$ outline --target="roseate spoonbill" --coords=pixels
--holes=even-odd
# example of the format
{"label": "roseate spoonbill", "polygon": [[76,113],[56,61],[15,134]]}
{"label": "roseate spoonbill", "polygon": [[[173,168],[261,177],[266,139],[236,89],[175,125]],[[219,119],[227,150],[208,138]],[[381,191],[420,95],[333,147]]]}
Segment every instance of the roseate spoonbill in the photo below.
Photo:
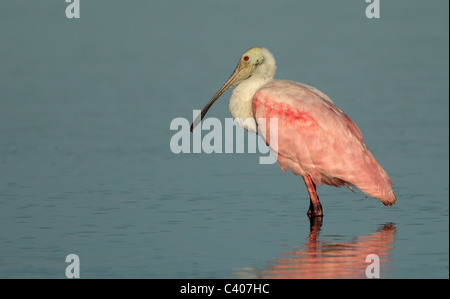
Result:
{"label": "roseate spoonbill", "polygon": [[[395,204],[396,197],[391,187],[392,181],[370,152],[364,142],[361,132],[352,120],[334,104],[329,97],[317,89],[302,83],[285,80],[274,80],[276,65],[273,55],[265,48],[253,47],[243,54],[231,76],[206,105],[191,126],[191,132],[205,115],[214,102],[229,88],[238,85],[234,90],[230,99],[229,108],[233,117],[243,129],[260,133],[276,157],[282,171],[289,170],[303,178],[310,198],[309,216],[323,216],[323,210],[316,192],[316,187],[323,183],[334,186],[346,186],[351,190],[354,185],[367,195],[380,199],[385,206]],[[268,128],[258,130],[258,124],[263,118],[268,125],[270,117],[278,119],[278,127],[275,133]],[[277,134],[278,146],[270,144],[269,134]]]}

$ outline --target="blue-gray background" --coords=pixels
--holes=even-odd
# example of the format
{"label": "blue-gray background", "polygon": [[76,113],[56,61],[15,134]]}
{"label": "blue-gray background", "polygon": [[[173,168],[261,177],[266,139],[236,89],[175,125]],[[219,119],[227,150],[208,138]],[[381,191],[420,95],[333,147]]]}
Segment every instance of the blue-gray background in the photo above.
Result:
{"label": "blue-gray background", "polygon": [[[359,126],[371,151],[392,178],[398,199],[394,207],[386,207],[362,193],[322,186],[317,189],[326,213],[319,236],[321,242],[347,242],[376,232],[382,224],[394,223],[397,232],[389,254],[387,271],[380,273],[385,278],[449,278],[448,228],[449,166],[448,1],[381,0],[381,19],[369,19],[365,17],[366,1],[204,1],[143,1],[81,0],[81,19],[66,19],[64,0],[0,1],[0,278],[65,278],[66,255],[76,253],[81,259],[81,278],[233,278],[238,272],[263,273],[277,260],[308,243],[309,222],[305,214],[308,207],[308,195],[301,179],[291,174],[282,174],[277,165],[259,165],[259,154],[172,154],[169,144],[174,131],[168,129],[173,118],[179,117],[192,118],[192,110],[201,108],[227,78],[246,49],[258,45],[270,49],[277,60],[277,78],[291,79],[315,86],[330,96]],[[208,116],[223,119],[228,116],[228,91],[210,111]]]}

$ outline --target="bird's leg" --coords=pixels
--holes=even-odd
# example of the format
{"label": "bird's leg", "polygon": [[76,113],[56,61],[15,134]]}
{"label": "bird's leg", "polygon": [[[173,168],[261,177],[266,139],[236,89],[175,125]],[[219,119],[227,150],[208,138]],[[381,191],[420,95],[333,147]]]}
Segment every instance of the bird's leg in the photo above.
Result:
{"label": "bird's leg", "polygon": [[309,175],[304,175],[303,178],[307,188],[310,198],[310,206],[308,211],[307,214],[309,217],[322,216],[323,216],[323,212],[322,207],[316,192],[316,186]]}

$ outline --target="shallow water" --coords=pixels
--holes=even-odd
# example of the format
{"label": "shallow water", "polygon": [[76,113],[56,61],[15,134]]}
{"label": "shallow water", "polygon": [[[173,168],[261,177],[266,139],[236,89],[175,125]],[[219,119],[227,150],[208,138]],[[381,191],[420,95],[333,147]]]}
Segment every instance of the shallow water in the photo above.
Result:
{"label": "shallow water", "polygon": [[[308,1],[257,1],[228,1],[222,3],[170,1],[158,4],[135,1],[81,1],[81,19],[71,20],[65,18],[65,1],[27,1],[19,0],[0,4],[0,169],[0,278],[65,278],[66,256],[73,253],[80,257],[80,277],[85,278],[320,278],[364,278],[368,253],[380,256],[380,278],[449,278],[448,221],[449,176],[448,1],[438,1],[430,5],[425,1],[381,1],[381,19],[366,19],[364,1]],[[265,46],[274,53],[278,67],[277,78],[287,78],[315,86],[330,96],[358,125],[371,151],[393,180],[398,201],[392,208],[360,193],[321,185],[318,190],[325,212],[323,223],[311,223],[306,216],[308,196],[302,180],[291,174],[282,174],[277,165],[260,165],[259,154],[173,154],[170,147],[170,122],[177,117],[192,118],[192,110],[202,108],[231,72],[242,52],[255,45]],[[222,120],[228,116],[228,91],[207,114]]]}

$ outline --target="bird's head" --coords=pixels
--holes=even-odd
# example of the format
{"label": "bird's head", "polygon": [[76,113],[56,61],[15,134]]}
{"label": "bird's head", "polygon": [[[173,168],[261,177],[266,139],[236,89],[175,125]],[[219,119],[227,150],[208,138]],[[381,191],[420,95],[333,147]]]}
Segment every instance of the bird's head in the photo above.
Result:
{"label": "bird's head", "polygon": [[261,47],[253,47],[245,52],[241,57],[235,69],[232,74],[228,80],[224,85],[228,88],[237,85],[243,81],[249,78],[259,65],[264,62],[264,57],[261,51]]}
{"label": "bird's head", "polygon": [[[239,84],[253,75],[258,68],[258,67],[264,63],[267,58],[273,60],[273,65],[275,68],[275,63],[273,57],[269,51],[263,48],[259,47],[253,47],[246,51],[241,57],[235,69],[229,78],[225,83],[219,90],[211,99],[205,106],[202,110],[200,115],[195,119],[191,126],[191,133],[196,126],[204,117],[209,109],[218,98],[228,89],[234,86]],[[275,71],[273,68],[273,73]]]}

